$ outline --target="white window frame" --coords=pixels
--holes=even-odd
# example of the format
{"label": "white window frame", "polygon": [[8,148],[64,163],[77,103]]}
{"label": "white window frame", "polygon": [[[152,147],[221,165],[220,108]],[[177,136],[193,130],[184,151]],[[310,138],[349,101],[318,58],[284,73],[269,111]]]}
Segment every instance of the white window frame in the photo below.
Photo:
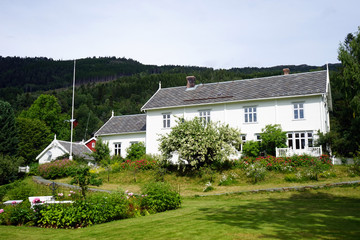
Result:
{"label": "white window frame", "polygon": [[304,102],[296,102],[294,103],[293,104],[293,119],[296,120],[301,120],[305,119]]}
{"label": "white window frame", "polygon": [[249,107],[244,107],[244,122],[247,123],[257,123],[258,121],[257,107],[255,106],[247,106]]}
{"label": "white window frame", "polygon": [[163,118],[162,119],[163,125],[162,125],[164,129],[166,128],[170,128],[171,126],[171,113],[164,113],[162,114]]}
{"label": "white window frame", "polygon": [[210,122],[211,120],[211,110],[200,110],[199,113],[199,117],[201,121],[205,123],[205,124]]}
{"label": "white window frame", "polygon": [[288,147],[293,149],[296,150],[306,149],[308,147],[313,147],[314,141],[314,136],[313,131],[303,131],[299,132],[287,132],[287,143]]}
{"label": "white window frame", "polygon": [[114,155],[118,155],[121,156],[121,142],[115,142],[114,145]]}
{"label": "white window frame", "polygon": [[261,136],[261,134],[259,133],[254,134],[255,136],[255,141],[260,142],[262,141]]}

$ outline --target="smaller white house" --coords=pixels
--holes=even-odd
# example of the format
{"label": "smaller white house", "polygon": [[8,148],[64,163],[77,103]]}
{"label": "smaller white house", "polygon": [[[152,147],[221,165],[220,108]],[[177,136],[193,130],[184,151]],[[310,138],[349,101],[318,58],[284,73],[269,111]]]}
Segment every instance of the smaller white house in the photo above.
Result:
{"label": "smaller white house", "polygon": [[102,140],[103,142],[108,143],[110,151],[110,155],[119,155],[125,158],[126,156],[126,149],[130,147],[133,144],[139,142],[145,142],[146,134],[146,114],[141,114],[118,116],[114,116],[114,112],[112,112],[112,117],[93,135],[97,138]]}
{"label": "smaller white house", "polygon": [[[70,147],[71,143],[67,141],[57,140],[55,135],[53,140],[36,158],[39,162],[39,164],[42,164],[50,162],[61,156],[65,155],[70,153]],[[74,156],[82,157],[83,158],[87,160],[91,161],[94,159],[88,155],[92,153],[92,152],[85,144],[84,142],[73,142],[72,145],[72,151]]]}

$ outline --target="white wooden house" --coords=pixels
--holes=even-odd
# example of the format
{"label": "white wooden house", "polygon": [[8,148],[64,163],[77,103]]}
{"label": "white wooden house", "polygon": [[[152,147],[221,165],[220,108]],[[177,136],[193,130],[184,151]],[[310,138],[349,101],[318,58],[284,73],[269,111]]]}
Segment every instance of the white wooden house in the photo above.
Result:
{"label": "white wooden house", "polygon": [[119,155],[126,158],[126,149],[131,146],[131,144],[139,142],[145,142],[146,130],[146,115],[144,114],[129,115],[119,116],[114,116],[113,112],[110,119],[94,134],[96,138],[100,139],[109,145],[111,155]]}
{"label": "white wooden house", "polygon": [[[284,69],[284,75],[243,80],[204,84],[196,84],[196,79],[192,76],[187,77],[187,85],[181,87],[163,88],[159,87],[157,91],[145,104],[141,109],[145,114],[122,116],[112,116],[106,124],[95,133],[95,137],[100,137],[108,143],[112,154],[120,154],[124,157],[126,148],[130,146],[132,142],[144,141],[146,145],[146,152],[150,154],[159,154],[159,136],[170,132],[172,127],[176,124],[176,117],[182,117],[186,119],[191,119],[197,116],[208,121],[218,121],[240,129],[243,141],[258,140],[263,128],[269,124],[280,124],[282,128],[287,134],[287,144],[289,148],[282,151],[286,154],[315,154],[313,146],[317,131],[325,133],[330,130],[329,113],[332,107],[329,77],[328,70],[304,73],[290,74],[288,69]],[[316,151],[315,156],[321,153]]]}
{"label": "white wooden house", "polygon": [[[65,155],[70,153],[70,147],[71,143],[67,141],[64,141],[56,139],[56,134],[53,141],[36,157],[37,162],[38,160],[39,164],[42,164],[47,163],[53,161],[57,158]],[[84,142],[73,142],[72,145],[72,152],[75,156],[83,158],[89,161],[90,162],[94,160],[90,155],[92,152],[85,144]]]}

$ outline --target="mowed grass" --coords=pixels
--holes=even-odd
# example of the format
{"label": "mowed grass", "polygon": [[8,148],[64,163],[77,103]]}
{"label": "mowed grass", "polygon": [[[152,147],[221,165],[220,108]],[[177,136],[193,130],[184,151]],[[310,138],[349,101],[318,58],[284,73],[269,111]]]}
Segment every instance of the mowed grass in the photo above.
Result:
{"label": "mowed grass", "polygon": [[98,239],[359,239],[360,233],[360,185],[356,187],[340,187],[299,192],[266,193],[197,197],[187,197],[183,199],[183,204],[180,209],[138,218],[127,219],[75,230],[51,229],[46,229],[27,227],[0,226],[0,239],[34,239],[38,240],[45,239]]}

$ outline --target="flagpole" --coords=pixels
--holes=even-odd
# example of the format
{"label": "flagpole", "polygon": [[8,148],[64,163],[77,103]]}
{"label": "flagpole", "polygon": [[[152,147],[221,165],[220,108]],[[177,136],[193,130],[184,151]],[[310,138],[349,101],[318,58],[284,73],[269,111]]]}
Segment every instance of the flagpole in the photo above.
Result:
{"label": "flagpole", "polygon": [[75,74],[76,60],[74,60],[74,64],[73,77],[73,85],[72,102],[72,114],[70,122],[71,124],[71,137],[70,150],[69,159],[72,160],[73,158],[72,154],[73,146],[72,141],[73,143],[73,132],[74,116],[74,100],[75,84]]}

